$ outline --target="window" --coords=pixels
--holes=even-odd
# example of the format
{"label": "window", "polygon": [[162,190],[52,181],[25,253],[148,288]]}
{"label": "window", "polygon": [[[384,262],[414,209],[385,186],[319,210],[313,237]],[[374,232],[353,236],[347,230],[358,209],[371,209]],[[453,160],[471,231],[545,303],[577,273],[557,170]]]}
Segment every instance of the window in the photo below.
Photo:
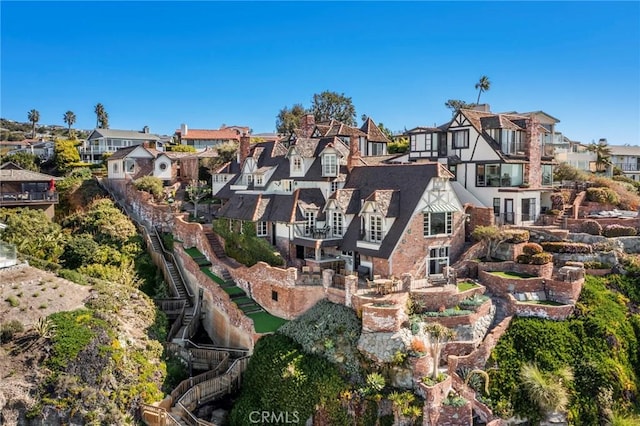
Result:
{"label": "window", "polygon": [[382,143],[372,143],[370,144],[371,150],[370,155],[375,156],[380,155],[384,155],[386,154],[385,149],[386,144]]}
{"label": "window", "polygon": [[251,185],[253,182],[253,176],[252,174],[249,174],[245,175],[245,184],[247,185]]}
{"label": "window", "polygon": [[469,148],[469,130],[461,130],[457,131],[452,131],[452,148],[455,149]]}
{"label": "window", "polygon": [[522,221],[534,221],[536,218],[536,198],[530,198],[521,200],[522,214]]}
{"label": "window", "polygon": [[493,198],[493,209],[495,217],[500,215],[501,199],[499,198]]}
{"label": "window", "polygon": [[506,129],[502,129],[500,137],[500,142],[502,151],[506,154],[515,154],[520,153],[524,154],[524,147],[522,135],[523,132],[519,131]]}
{"label": "window", "polygon": [[167,164],[163,162],[161,164],[160,162],[159,168],[162,172],[163,171],[167,169]]}
{"label": "window", "polygon": [[431,212],[425,212],[423,219],[423,234],[426,238],[427,236],[446,235],[450,235],[452,232],[452,222],[453,212],[443,212],[439,213]]}
{"label": "window", "polygon": [[272,300],[274,301],[278,301],[278,292],[273,290],[272,289],[271,296]]}
{"label": "window", "polygon": [[127,159],[126,161],[125,159],[125,167],[126,173],[134,173],[135,169],[135,161],[131,159]]}
{"label": "window", "polygon": [[381,242],[383,237],[382,236],[382,217],[376,215],[370,217],[369,238],[369,242]]}
{"label": "window", "polygon": [[316,212],[314,211],[308,211],[306,212],[305,213],[305,225],[304,229],[305,235],[312,235],[315,229]]}
{"label": "window", "polygon": [[457,165],[449,165],[448,168],[450,172],[455,176],[453,177],[457,177]]}
{"label": "window", "polygon": [[302,158],[298,156],[294,156],[292,159],[292,171],[297,172],[301,172],[302,170]]}
{"label": "window", "polygon": [[523,164],[478,164],[476,167],[476,186],[501,187],[511,187],[523,185]]}
{"label": "window", "polygon": [[337,176],[337,156],[334,154],[325,154],[322,159],[323,165],[323,176]]}
{"label": "window", "polygon": [[331,184],[330,191],[331,193],[335,192],[338,188],[338,182],[336,181],[332,181]]}
{"label": "window", "polygon": [[542,185],[546,186],[550,186],[553,185],[553,166],[551,165],[542,165]]}
{"label": "window", "polygon": [[267,236],[268,234],[267,222],[265,221],[258,221],[256,224],[256,235],[259,237]]}
{"label": "window", "polygon": [[282,187],[283,191],[289,192],[292,191],[293,182],[294,181],[286,179],[288,180],[282,180]]}
{"label": "window", "polygon": [[339,237],[343,235],[343,213],[334,211],[332,214],[332,230],[333,236]]}
{"label": "window", "polygon": [[262,175],[256,175],[254,181],[256,186],[263,186],[264,184],[264,176]]}
{"label": "window", "polygon": [[113,173],[118,173],[118,163],[113,163],[113,165],[112,169]]}

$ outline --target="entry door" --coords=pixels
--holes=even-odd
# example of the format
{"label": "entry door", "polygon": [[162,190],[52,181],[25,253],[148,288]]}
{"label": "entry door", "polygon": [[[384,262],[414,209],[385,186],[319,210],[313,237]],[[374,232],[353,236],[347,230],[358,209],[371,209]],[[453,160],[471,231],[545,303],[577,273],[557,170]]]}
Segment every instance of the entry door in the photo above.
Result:
{"label": "entry door", "polygon": [[512,199],[505,199],[505,205],[504,209],[505,221],[506,224],[514,224],[514,200]]}
{"label": "entry door", "polygon": [[431,248],[429,253],[428,264],[428,275],[442,275],[444,272],[444,268],[449,266],[449,246],[439,247]]}

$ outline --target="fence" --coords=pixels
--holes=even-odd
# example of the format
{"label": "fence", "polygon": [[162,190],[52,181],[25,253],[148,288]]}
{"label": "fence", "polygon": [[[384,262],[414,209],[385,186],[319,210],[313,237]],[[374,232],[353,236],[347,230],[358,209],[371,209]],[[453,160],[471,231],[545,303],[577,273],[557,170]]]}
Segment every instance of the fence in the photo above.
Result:
{"label": "fence", "polygon": [[15,245],[0,241],[0,268],[12,266],[17,264],[17,253]]}

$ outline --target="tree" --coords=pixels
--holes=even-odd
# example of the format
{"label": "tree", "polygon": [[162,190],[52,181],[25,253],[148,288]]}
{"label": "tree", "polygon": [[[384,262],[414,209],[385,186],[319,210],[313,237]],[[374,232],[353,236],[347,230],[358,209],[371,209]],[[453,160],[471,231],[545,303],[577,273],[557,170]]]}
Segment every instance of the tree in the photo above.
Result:
{"label": "tree", "polygon": [[28,112],[28,119],[32,124],[32,138],[36,138],[36,124],[38,123],[40,119],[40,115],[38,111],[34,109],[33,109]]}
{"label": "tree", "polygon": [[281,109],[276,118],[276,131],[281,134],[289,134],[293,132],[293,130],[300,127],[300,121],[303,116],[307,113],[306,109],[300,104],[294,104],[290,109],[285,106],[283,109]]}
{"label": "tree", "polygon": [[76,141],[70,140],[57,140],[54,145],[54,164],[59,173],[65,174],[73,168],[74,164],[80,162],[80,156],[76,145]]}
{"label": "tree", "polygon": [[423,330],[426,334],[427,338],[425,344],[427,347],[432,358],[433,363],[432,378],[435,381],[438,375],[438,369],[442,350],[448,341],[456,337],[456,332],[438,323],[430,323],[423,326]]}
{"label": "tree", "polygon": [[377,125],[380,130],[390,141],[393,140],[394,136],[392,131],[390,129],[386,128],[382,122],[381,122],[377,124]]}
{"label": "tree", "polygon": [[491,85],[491,81],[490,83],[488,76],[482,76],[479,81],[475,85],[475,89],[479,90],[478,91],[478,95],[477,99],[476,104],[479,104],[480,98],[481,93],[489,90]]}
{"label": "tree", "polygon": [[595,160],[596,171],[601,172],[605,171],[608,166],[612,165],[611,158],[611,150],[609,146],[603,142],[596,143],[591,143],[587,148],[588,151],[596,154],[596,162]]}
{"label": "tree", "polygon": [[71,127],[76,121],[76,114],[71,111],[67,111],[64,115],[63,117],[64,121],[68,126],[68,137],[71,138],[72,136],[71,131]]}
{"label": "tree", "polygon": [[108,114],[101,103],[97,103],[94,108],[94,112],[96,115],[96,128],[100,128],[107,129],[109,128],[108,119]]}
{"label": "tree", "polygon": [[487,251],[486,254],[486,260],[489,261],[492,259],[492,255],[495,251],[499,245],[501,243],[509,239],[509,237],[506,233],[495,226],[477,226],[472,233],[472,236],[475,240],[485,242]]}
{"label": "tree", "polygon": [[344,96],[344,93],[339,94],[335,92],[325,91],[319,94],[314,94],[310,111],[314,116],[316,122],[325,122],[334,119],[350,126],[356,126],[356,112],[351,97]]}
{"label": "tree", "polygon": [[466,102],[461,100],[455,99],[450,99],[445,102],[445,106],[450,109],[452,110],[452,115],[454,115],[455,116],[457,112],[461,109],[466,109],[471,108],[476,105],[475,104],[469,103]]}
{"label": "tree", "polygon": [[28,152],[18,151],[18,152],[8,155],[4,158],[2,162],[12,162],[17,165],[24,169],[39,172],[40,170],[39,166],[40,162],[40,158],[37,156]]}
{"label": "tree", "polygon": [[194,146],[188,145],[184,145],[180,144],[178,145],[174,145],[170,146],[170,151],[175,152],[180,152],[193,153],[197,152],[196,148]]}
{"label": "tree", "polygon": [[573,381],[573,372],[569,367],[565,367],[553,373],[544,373],[534,364],[523,364],[520,374],[523,387],[527,389],[527,393],[530,400],[539,407],[542,415],[548,415],[557,412],[561,412],[565,411],[569,401],[569,398],[567,386]]}
{"label": "tree", "polygon": [[211,193],[211,187],[205,181],[201,181],[193,180],[191,184],[187,186],[186,191],[189,198],[194,204],[194,217],[198,218],[197,217],[198,211],[198,205],[201,200]]}

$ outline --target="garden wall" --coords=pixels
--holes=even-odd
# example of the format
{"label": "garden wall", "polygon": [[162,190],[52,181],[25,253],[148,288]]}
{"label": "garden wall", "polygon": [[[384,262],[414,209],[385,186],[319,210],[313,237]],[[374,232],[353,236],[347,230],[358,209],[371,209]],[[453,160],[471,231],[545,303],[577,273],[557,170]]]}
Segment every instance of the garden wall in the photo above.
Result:
{"label": "garden wall", "polygon": [[393,332],[398,331],[402,328],[402,324],[409,319],[402,304],[397,304],[382,300],[371,303],[367,303],[362,306],[362,332]]}
{"label": "garden wall", "polygon": [[573,313],[574,305],[570,305],[556,306],[536,304],[519,303],[512,295],[508,295],[508,303],[511,309],[517,316],[526,317],[535,317],[553,320],[563,320]]}
{"label": "garden wall", "polygon": [[164,229],[172,226],[176,210],[172,205],[166,204],[156,204],[153,200],[152,195],[146,192],[135,189],[130,180],[115,180],[103,179],[104,184],[110,188],[118,198],[123,199],[128,208],[144,222],[152,226],[160,226]]}
{"label": "garden wall", "polygon": [[[548,263],[543,265],[521,264],[511,261],[507,261],[503,262],[478,262],[478,271],[490,271],[513,272],[522,273],[541,278],[551,278],[553,271],[553,263]],[[483,284],[484,281],[480,280]]]}
{"label": "garden wall", "polygon": [[447,308],[456,306],[463,300],[471,297],[477,294],[483,294],[486,290],[484,286],[480,286],[462,292],[458,292],[457,286],[447,285],[448,286],[428,287],[411,291],[411,297],[423,306],[425,311],[436,311],[443,307]]}
{"label": "garden wall", "polygon": [[255,332],[253,321],[244,314],[231,299],[229,295],[216,283],[203,273],[195,261],[177,244],[174,248],[174,254],[183,271],[183,275],[189,281],[204,289],[202,312],[204,316],[202,323],[208,334],[212,337],[216,344],[224,346],[241,347],[252,349],[255,342],[260,335]]}
{"label": "garden wall", "polygon": [[[583,222],[587,220],[596,220],[603,228],[608,225],[618,225],[632,227],[636,228],[636,229],[640,227],[640,216],[635,218],[591,218],[571,219],[567,220],[567,228],[571,232],[581,232],[581,227]],[[600,208],[596,211],[604,210],[608,210]]]}

